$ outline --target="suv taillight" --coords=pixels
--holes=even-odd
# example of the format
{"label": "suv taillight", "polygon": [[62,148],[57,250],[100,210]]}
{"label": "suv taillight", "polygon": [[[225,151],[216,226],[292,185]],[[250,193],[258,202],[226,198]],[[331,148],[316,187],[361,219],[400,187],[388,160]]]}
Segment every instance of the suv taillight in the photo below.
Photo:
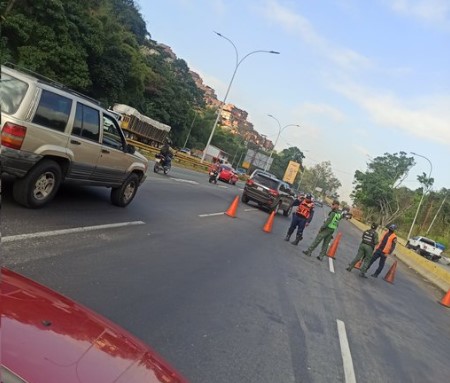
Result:
{"label": "suv taillight", "polygon": [[274,189],[270,189],[269,192],[272,196],[277,197],[278,197],[279,193],[275,190]]}
{"label": "suv taillight", "polygon": [[1,145],[7,147],[14,149],[20,150],[26,133],[26,127],[22,126],[9,122],[4,124],[1,135]]}
{"label": "suv taillight", "polygon": [[246,184],[250,186],[254,184],[254,181],[252,179],[248,179],[246,183]]}

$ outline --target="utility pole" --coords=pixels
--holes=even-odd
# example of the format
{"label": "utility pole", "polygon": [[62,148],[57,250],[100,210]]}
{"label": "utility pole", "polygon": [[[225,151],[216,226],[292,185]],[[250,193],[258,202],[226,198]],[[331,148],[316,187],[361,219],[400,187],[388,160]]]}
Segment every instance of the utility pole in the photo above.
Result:
{"label": "utility pole", "polygon": [[185,148],[187,144],[189,138],[197,116],[197,115],[196,111],[193,119],[193,120],[191,124],[190,129],[187,136],[186,140],[183,146],[183,148]]}
{"label": "utility pole", "polygon": [[428,235],[435,221],[437,216],[442,208],[447,198],[447,193],[444,198],[433,219],[429,227],[426,232],[426,235]]}

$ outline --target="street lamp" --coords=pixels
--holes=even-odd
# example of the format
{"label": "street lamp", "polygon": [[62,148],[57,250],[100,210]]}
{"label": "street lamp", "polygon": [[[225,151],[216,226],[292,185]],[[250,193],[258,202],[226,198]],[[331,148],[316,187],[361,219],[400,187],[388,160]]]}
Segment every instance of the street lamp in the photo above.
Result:
{"label": "street lamp", "polygon": [[[412,231],[418,215],[419,211],[425,195],[425,185],[423,191],[423,192],[417,209],[411,226],[407,237],[407,241],[410,238]],[[431,177],[432,169],[432,164],[430,160],[426,157],[422,155],[412,152],[411,153],[412,155],[417,156],[423,158],[429,162],[430,166],[430,171],[428,175],[428,179],[432,178]]]}
{"label": "street lamp", "polygon": [[273,152],[276,146],[282,131],[286,128],[292,126],[302,127],[300,125],[296,124],[290,124],[286,125],[283,127],[281,127],[279,120],[272,115],[270,114],[268,114],[268,116],[274,119],[275,119],[278,124],[279,128],[278,134],[273,147],[270,153],[270,155],[268,160],[266,163],[265,169],[263,170],[267,171],[270,163],[271,157],[272,159]]}
{"label": "street lamp", "polygon": [[223,35],[217,32],[213,32],[230,42],[233,46],[235,51],[236,59],[235,68],[227,89],[225,96],[222,102],[220,107],[215,121],[210,135],[206,145],[201,159],[201,163],[203,163],[209,146],[213,136],[220,117],[229,93],[230,89],[239,66],[247,57],[253,54],[257,53],[261,53],[280,54],[276,51],[257,50],[250,52],[243,57],[243,58],[239,60],[239,54],[237,49],[234,43],[230,39]]}

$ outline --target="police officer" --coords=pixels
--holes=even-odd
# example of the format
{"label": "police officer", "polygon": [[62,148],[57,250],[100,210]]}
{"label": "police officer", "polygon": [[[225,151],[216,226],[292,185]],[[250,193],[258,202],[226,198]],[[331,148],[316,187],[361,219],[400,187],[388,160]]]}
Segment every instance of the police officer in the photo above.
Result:
{"label": "police officer", "polygon": [[397,227],[395,224],[391,224],[388,228],[388,232],[386,232],[376,250],[367,268],[360,271],[366,272],[377,259],[380,259],[378,269],[370,276],[377,278],[381,272],[385,264],[387,256],[393,252],[395,248],[397,241],[397,237],[395,233]]}
{"label": "police officer", "polygon": [[365,271],[366,271],[371,260],[374,248],[378,243],[379,239],[376,230],[378,224],[372,223],[371,228],[365,231],[362,236],[362,241],[360,245],[356,256],[348,266],[346,270],[350,272],[354,267],[358,261],[362,260],[363,264],[360,271],[360,276],[366,278]]}
{"label": "police officer", "polygon": [[311,256],[315,248],[322,242],[322,247],[319,256],[316,257],[321,261],[326,254],[327,249],[330,242],[341,218],[342,214],[339,210],[339,202],[336,200],[334,200],[331,207],[332,209],[329,214],[327,220],[323,224],[315,238],[313,242],[306,251],[302,251],[306,255]]}
{"label": "police officer", "polygon": [[304,198],[298,198],[295,202],[294,200],[293,206],[298,206],[297,210],[292,214],[292,220],[286,236],[284,241],[289,241],[290,238],[296,227],[297,227],[297,232],[295,240],[291,243],[294,245],[298,245],[299,241],[304,237],[302,236],[304,229],[311,221],[313,217],[314,213],[314,204],[312,200],[312,196],[309,192]]}

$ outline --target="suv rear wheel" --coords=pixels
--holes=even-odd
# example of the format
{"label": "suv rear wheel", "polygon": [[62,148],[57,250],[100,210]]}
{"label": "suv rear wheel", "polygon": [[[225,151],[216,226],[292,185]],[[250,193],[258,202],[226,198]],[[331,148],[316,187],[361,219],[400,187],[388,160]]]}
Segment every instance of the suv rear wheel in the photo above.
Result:
{"label": "suv rear wheel", "polygon": [[136,194],[139,184],[139,178],[136,173],[132,173],[124,182],[121,186],[117,188],[113,188],[111,192],[111,200],[112,204],[120,207],[124,207],[128,205],[132,201]]}
{"label": "suv rear wheel", "polygon": [[249,201],[249,200],[248,196],[244,193],[243,192],[241,199],[242,202],[247,204]]}
{"label": "suv rear wheel", "polygon": [[28,172],[26,176],[15,181],[13,188],[13,197],[18,203],[24,206],[34,208],[42,207],[53,199],[60,185],[62,177],[62,172],[60,167],[57,162],[48,159],[44,159],[36,165]]}

